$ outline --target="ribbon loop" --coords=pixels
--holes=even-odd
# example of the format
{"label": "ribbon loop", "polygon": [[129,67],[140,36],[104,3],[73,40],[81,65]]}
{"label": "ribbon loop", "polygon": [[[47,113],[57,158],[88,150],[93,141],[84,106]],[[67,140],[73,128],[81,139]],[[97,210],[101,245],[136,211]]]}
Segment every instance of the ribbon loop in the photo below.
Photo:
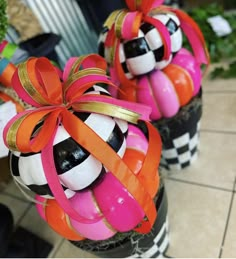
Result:
{"label": "ribbon loop", "polygon": [[13,88],[22,99],[27,103],[33,106],[38,107],[50,105],[58,105],[62,103],[62,91],[61,86],[60,79],[53,65],[45,58],[41,58],[39,59],[35,58],[31,58],[26,61],[20,64],[16,70],[13,76],[12,80]]}
{"label": "ribbon loop", "polygon": [[63,80],[66,81],[74,74],[80,70],[81,69],[94,68],[98,68],[104,71],[106,71],[107,67],[106,61],[100,56],[96,54],[92,54],[90,55],[85,55],[83,56],[70,58],[66,64],[63,75]]}
{"label": "ribbon loop", "polygon": [[[22,152],[37,152],[44,148],[52,133],[59,115],[61,116],[63,109],[68,109],[73,106],[78,110],[90,112],[95,112],[114,116],[118,118],[122,118],[137,124],[138,119],[145,113],[144,117],[148,118],[150,113],[150,109],[137,110],[136,105],[131,106],[124,102],[122,103],[111,97],[99,99],[99,103],[94,103],[94,99],[88,93],[85,100],[83,96],[86,91],[95,84],[102,84],[113,85],[106,73],[106,63],[104,59],[96,54],[71,59],[68,63],[64,72],[64,77],[68,80],[61,82],[57,72],[52,64],[45,58],[31,58],[19,66],[14,74],[12,82],[15,90],[22,99],[37,108],[36,110],[31,110],[15,117],[9,123],[5,131],[5,141],[7,146],[13,150],[19,150]],[[42,126],[37,134],[34,133],[34,129],[41,120],[43,121]],[[24,138],[20,139],[15,136],[24,134]],[[119,106],[124,104],[124,108]]]}
{"label": "ribbon loop", "polygon": [[[149,107],[135,103],[114,99],[107,92],[107,95],[100,95],[95,91],[89,92],[89,88],[97,84],[103,84],[114,86],[110,79],[106,74],[106,64],[104,59],[97,55],[91,55],[72,59],[68,62],[64,71],[63,77],[65,81],[61,82],[57,72],[52,64],[45,58],[31,58],[17,68],[12,80],[14,88],[21,98],[32,105],[36,107],[19,114],[10,120],[4,130],[4,140],[6,144],[10,149],[25,153],[32,152],[41,152],[42,163],[49,186],[53,193],[55,198],[68,215],[81,222],[91,223],[91,219],[86,219],[82,217],[73,209],[65,195],[57,175],[53,158],[53,141],[59,125],[62,125],[72,138],[89,152],[97,159],[118,179],[137,201],[143,209],[148,219],[137,231],[143,232],[150,231],[156,217],[156,212],[155,205],[150,194],[139,180],[115,151],[109,145],[81,120],[73,114],[73,111],[84,112],[98,113],[122,119],[134,123],[138,123],[139,119],[148,120],[151,110]],[[159,162],[158,160],[152,163],[155,172]],[[156,137],[157,146],[160,140]],[[149,158],[144,166],[149,163]]]}
{"label": "ribbon loop", "polygon": [[165,1],[163,0],[126,0],[126,3],[128,7],[131,11],[140,11],[146,14],[150,11],[151,8],[157,7],[163,3]]}
{"label": "ribbon loop", "polygon": [[210,61],[210,58],[208,50],[206,44],[204,36],[201,31],[201,30],[196,22],[185,12],[179,9],[177,9],[167,6],[160,6],[157,8],[155,8],[151,10],[150,15],[152,15],[160,13],[169,13],[167,12],[173,13],[177,16],[180,21],[180,26],[187,38],[192,48],[195,57],[199,64],[204,64],[209,65]]}

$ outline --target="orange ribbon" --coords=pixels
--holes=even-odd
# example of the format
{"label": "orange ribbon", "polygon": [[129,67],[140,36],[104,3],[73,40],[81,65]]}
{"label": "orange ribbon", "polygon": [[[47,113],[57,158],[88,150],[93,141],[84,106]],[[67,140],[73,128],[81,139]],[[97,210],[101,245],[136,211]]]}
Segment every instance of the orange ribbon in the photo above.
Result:
{"label": "orange ribbon", "polygon": [[11,87],[12,86],[11,81],[13,75],[16,69],[16,67],[5,58],[1,58],[0,56],[0,82],[3,86],[7,87]]}
{"label": "orange ribbon", "polygon": [[[156,212],[155,205],[149,193],[133,173],[113,149],[105,142],[90,128],[82,121],[72,113],[71,108],[81,111],[94,112],[109,115],[135,123],[141,118],[146,118],[140,113],[139,115],[136,111],[142,111],[150,113],[150,108],[139,104],[132,104],[106,96],[95,95],[88,92],[84,95],[85,92],[95,84],[102,83],[109,85],[113,85],[106,73],[106,64],[104,59],[95,54],[74,59],[66,66],[64,73],[64,82],[61,82],[56,70],[47,58],[32,58],[20,65],[17,69],[12,81],[14,89],[22,99],[37,108],[25,111],[11,119],[4,130],[4,139],[7,146],[12,150],[16,150],[22,152],[38,152],[46,149],[52,152],[47,145],[51,142],[59,123],[61,123],[74,140],[96,157],[125,187],[138,202],[145,212],[147,219],[137,230],[143,233],[149,232],[155,221],[156,217]],[[150,164],[153,172],[157,173],[159,162],[161,143],[159,134],[150,123],[146,122],[147,127],[150,134],[150,149],[148,153],[148,157],[144,163],[144,169]],[[81,218],[72,211],[70,215],[70,207],[66,212],[69,216],[79,220]],[[40,121],[43,125],[35,132],[35,128]],[[157,159],[152,161],[149,156],[157,156]],[[155,144],[157,147],[157,154],[155,154]],[[53,162],[50,160],[51,168],[53,168]]]}
{"label": "orange ribbon", "polygon": [[[193,50],[195,57],[199,64],[210,64],[210,59],[203,34],[194,20],[184,12],[180,10],[162,5],[163,0],[125,0],[129,10],[119,10],[112,12],[103,25],[109,29],[105,42],[105,47],[110,49],[111,70],[120,83],[120,87],[121,91],[117,94],[120,99],[136,102],[136,94],[137,84],[136,79],[127,79],[120,63],[119,51],[121,40],[128,40],[137,37],[140,26],[143,21],[151,24],[159,30],[164,46],[164,60],[168,60],[170,55],[170,36],[166,27],[156,19],[152,18],[153,14],[170,12],[175,13],[180,20],[180,26],[187,37]],[[132,18],[128,17],[132,15]]]}

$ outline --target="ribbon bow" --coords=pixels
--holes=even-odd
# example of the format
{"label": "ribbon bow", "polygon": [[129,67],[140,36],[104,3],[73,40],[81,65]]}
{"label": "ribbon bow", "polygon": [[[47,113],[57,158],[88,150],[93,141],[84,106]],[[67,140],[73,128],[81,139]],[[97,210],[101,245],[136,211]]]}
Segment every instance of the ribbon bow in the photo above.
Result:
{"label": "ribbon bow", "polygon": [[[53,141],[58,125],[62,124],[72,138],[105,165],[106,168],[122,183],[138,202],[145,212],[148,220],[143,223],[136,231],[145,232],[150,231],[156,217],[155,205],[150,195],[146,189],[113,149],[108,145],[91,129],[82,121],[71,112],[71,110],[76,111],[93,112],[111,116],[126,120],[135,124],[140,119],[145,121],[149,134],[149,148],[147,152],[147,157],[144,162],[141,176],[147,168],[153,168],[153,174],[157,172],[157,168],[159,164],[159,160],[150,159],[149,153],[157,149],[157,159],[160,155],[161,150],[160,143],[160,136],[147,120],[151,111],[149,107],[115,99],[109,96],[90,94],[87,90],[95,84],[100,83],[114,86],[110,79],[106,74],[106,63],[104,59],[96,54],[75,58],[71,58],[66,65],[63,73],[60,78],[57,71],[47,58],[32,58],[19,65],[13,76],[12,81],[13,88],[24,101],[35,107],[34,109],[27,110],[17,115],[10,120],[4,130],[4,140],[9,149],[24,152],[41,152],[42,163],[47,181],[55,198],[68,215],[76,220],[86,223],[90,223],[95,220],[85,219],[73,209],[65,195],[57,175],[53,155]],[[39,122],[43,124],[35,133],[35,128]]]}
{"label": "ribbon bow", "polygon": [[158,20],[151,17],[148,14],[151,9],[158,6],[162,4],[163,0],[126,0],[126,3],[129,9],[130,10],[123,9],[112,12],[105,22],[103,27],[107,27],[109,30],[105,43],[105,46],[112,48],[111,55],[111,60],[114,61],[118,58],[116,51],[119,47],[120,39],[129,40],[138,36],[138,34],[141,23],[146,22],[153,25],[160,33],[164,46],[164,59],[168,60],[170,55],[171,43],[170,36],[168,30],[165,25]]}
{"label": "ribbon bow", "polygon": [[129,10],[124,9],[113,11],[103,25],[109,29],[105,42],[105,47],[110,48],[110,55],[111,65],[110,72],[114,81],[119,80],[121,89],[125,88],[126,95],[124,97],[121,91],[121,99],[132,101],[136,101],[136,96],[135,89],[137,85],[135,79],[131,80],[127,79],[121,65],[119,56],[120,44],[121,40],[129,40],[138,36],[138,33],[141,23],[145,22],[154,26],[159,32],[163,42],[164,48],[164,54],[163,59],[168,60],[170,56],[171,46],[171,42],[170,35],[167,28],[158,20],[152,17],[154,14],[171,12],[176,14],[180,21],[180,26],[187,38],[193,50],[196,59],[199,64],[209,64],[210,60],[204,37],[199,27],[193,19],[183,11],[170,7],[162,5],[165,0],[125,0]]}

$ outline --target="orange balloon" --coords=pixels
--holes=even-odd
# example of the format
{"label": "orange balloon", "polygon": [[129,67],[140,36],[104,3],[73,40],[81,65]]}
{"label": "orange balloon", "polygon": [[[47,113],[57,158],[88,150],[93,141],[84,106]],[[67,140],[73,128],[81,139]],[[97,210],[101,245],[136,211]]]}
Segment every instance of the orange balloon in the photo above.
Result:
{"label": "orange balloon", "polygon": [[0,92],[0,99],[4,101],[4,102],[11,101],[16,105],[16,108],[17,112],[21,112],[25,110],[23,106],[11,97],[8,95],[2,92]]}
{"label": "orange balloon", "polygon": [[127,148],[123,157],[123,160],[132,171],[137,177],[142,184],[147,187],[148,186],[147,190],[151,197],[154,198],[158,190],[159,184],[159,176],[158,171],[153,179],[153,176],[151,179],[149,176],[149,172],[145,172],[147,173],[144,175],[139,175],[139,172],[142,167],[143,162],[145,158],[145,154],[140,151],[134,149],[128,148]]}
{"label": "orange balloon", "polygon": [[191,99],[193,95],[194,88],[193,83],[191,77],[186,70],[185,70],[179,66],[174,64],[171,64],[164,68],[163,71],[168,77],[172,82],[174,86],[176,91],[179,98],[180,104],[182,106],[186,105]]}
{"label": "orange balloon", "polygon": [[74,230],[72,228],[70,225],[69,217],[65,213],[63,210],[59,205],[55,199],[48,199],[46,204],[45,211],[46,220],[50,227],[56,232],[60,235],[67,239],[75,241],[79,241],[85,239],[85,238],[81,236]]}

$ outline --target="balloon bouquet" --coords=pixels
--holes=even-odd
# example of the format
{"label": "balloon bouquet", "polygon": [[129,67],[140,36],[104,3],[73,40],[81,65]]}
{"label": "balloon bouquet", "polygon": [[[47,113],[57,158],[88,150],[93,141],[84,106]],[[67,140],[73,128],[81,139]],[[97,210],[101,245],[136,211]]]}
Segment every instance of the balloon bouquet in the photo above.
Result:
{"label": "balloon bouquet", "polygon": [[[104,59],[95,53],[87,56],[69,59],[64,69],[63,73],[59,73],[47,58],[31,58],[19,65],[12,77],[12,86],[22,100],[32,107],[15,116],[9,121],[4,130],[4,137],[5,143],[10,150],[9,158],[11,172],[18,185],[36,193],[37,209],[39,214],[53,230],[68,240],[73,241],[75,245],[103,257],[152,256],[162,255],[168,246],[167,201],[164,186],[160,181],[158,171],[161,154],[161,139],[159,133],[149,121],[151,110],[148,106],[121,100],[112,97],[104,86],[117,87],[106,74],[107,65]],[[121,243],[126,249],[120,248]]]}
{"label": "balloon bouquet", "polygon": [[[170,170],[178,170],[189,166],[197,157],[198,134],[200,126],[200,120],[202,112],[201,97],[202,65],[209,63],[209,56],[202,33],[197,24],[184,11],[171,7],[162,5],[163,0],[126,0],[128,9],[117,10],[111,13],[105,22],[99,38],[98,53],[105,58],[109,65],[109,71],[113,81],[119,86],[120,91],[112,89],[112,95],[118,98],[148,105],[152,108],[151,119],[154,126],[159,129],[163,143],[162,158],[161,165]],[[191,51],[183,47],[183,41],[184,35],[188,40]]]}

